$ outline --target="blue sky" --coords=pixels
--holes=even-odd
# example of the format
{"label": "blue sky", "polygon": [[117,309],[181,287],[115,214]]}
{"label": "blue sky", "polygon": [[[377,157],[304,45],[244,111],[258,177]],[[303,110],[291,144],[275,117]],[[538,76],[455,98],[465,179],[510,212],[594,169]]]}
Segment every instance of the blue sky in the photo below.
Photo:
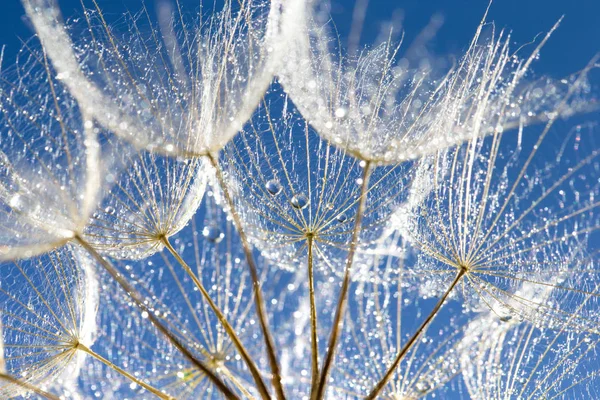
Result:
{"label": "blue sky", "polygon": [[[533,68],[540,73],[564,75],[582,67],[600,50],[600,2],[593,0],[497,0],[492,4],[488,19],[495,22],[498,28],[507,28],[513,32],[513,41],[519,44],[527,43],[539,33],[547,31],[562,15],[566,16],[559,29],[544,49],[541,61]],[[488,4],[487,0],[437,0],[431,1],[409,0],[396,1],[380,0],[370,0],[365,30],[372,35],[378,26],[370,22],[388,18],[395,9],[404,9],[405,32],[410,35],[419,32],[433,14],[440,13],[444,19],[444,24],[434,42],[440,51],[458,54],[468,45],[470,39]],[[351,13],[351,2],[340,0],[336,2],[341,13]]]}
{"label": "blue sky", "polygon": [[[563,76],[581,69],[600,49],[600,0],[496,0],[492,6],[488,20],[495,21],[497,27],[513,30],[513,41],[520,45],[532,40],[537,34],[546,31],[564,14],[565,18],[559,29],[544,49],[541,60],[533,67],[537,73],[555,76]],[[379,33],[383,22],[390,19],[395,11],[404,10],[404,28],[409,39],[420,32],[434,13],[444,17],[444,24],[432,44],[439,53],[459,55],[467,45],[487,5],[487,0],[370,0],[363,32],[363,42],[368,43]],[[23,10],[19,0],[5,0],[0,15],[0,43],[6,46],[5,52],[8,62],[20,47],[20,38],[27,39],[33,34],[25,21]],[[349,29],[354,0],[332,0],[331,14],[342,35]],[[117,19],[124,10],[138,11],[143,0],[97,0],[109,19]],[[66,17],[81,15],[80,0],[58,0]],[[189,13],[198,7],[200,0],[181,0]],[[145,0],[151,9],[155,0]],[[93,2],[84,0],[90,8]]]}

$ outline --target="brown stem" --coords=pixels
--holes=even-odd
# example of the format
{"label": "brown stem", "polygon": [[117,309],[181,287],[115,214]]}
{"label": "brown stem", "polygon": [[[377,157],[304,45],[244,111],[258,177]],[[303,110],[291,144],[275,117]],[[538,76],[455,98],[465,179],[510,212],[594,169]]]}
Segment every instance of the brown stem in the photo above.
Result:
{"label": "brown stem", "polygon": [[311,345],[312,367],[311,392],[311,398],[317,385],[319,377],[318,352],[317,319],[314,286],[313,255],[313,238],[312,234],[307,237],[308,255],[308,268],[309,288],[310,308],[311,330]]}
{"label": "brown stem", "polygon": [[108,360],[98,354],[84,345],[79,342],[76,347],[78,350],[82,351],[105,364],[107,366],[153,394],[160,398],[164,400],[175,400],[174,397],[170,396],[155,388],[147,384],[129,373]]}
{"label": "brown stem", "polygon": [[262,398],[266,400],[271,398],[258,369],[232,327],[224,315],[212,299],[206,289],[189,266],[172,246],[167,237],[163,236],[162,241],[166,247],[175,258],[192,280],[207,302],[217,317],[234,344],[247,365],[254,379]]}
{"label": "brown stem", "polygon": [[33,392],[40,396],[44,397],[50,400],[61,400],[58,396],[47,392],[39,388],[38,387],[27,382],[22,381],[8,374],[0,372],[0,380],[4,380],[22,388]]}
{"label": "brown stem", "polygon": [[401,349],[381,380],[376,385],[370,393],[364,400],[374,400],[390,379],[400,362],[422,334],[427,326],[436,315],[452,291],[467,271],[465,268],[461,268],[457,275],[447,290],[438,302],[432,311],[415,333]]}
{"label": "brown stem", "polygon": [[151,322],[171,343],[175,347],[217,387],[227,399],[239,399],[239,397],[231,391],[223,381],[210,370],[203,362],[199,360],[181,343],[179,339],[175,336],[163,325],[149,308],[144,303],[141,294],[128,283],[111,263],[102,256],[84,239],[77,234],[73,239],[80,244],[88,253],[94,257],[130,297],[139,308],[148,315],[148,318]]}
{"label": "brown stem", "polygon": [[361,189],[349,251],[347,256],[343,282],[340,293],[327,348],[327,351],[317,388],[313,393],[312,400],[318,400],[323,398],[329,373],[333,362],[336,347],[341,331],[350,281],[352,264],[355,252],[358,245],[361,223],[366,202],[369,178],[371,171],[371,163],[367,162],[363,170]]}
{"label": "brown stem", "polygon": [[237,377],[226,367],[221,365],[220,369],[221,373],[228,378],[231,382],[242,394],[248,400],[253,400],[255,399],[249,392],[242,382],[239,381],[238,377]]}
{"label": "brown stem", "polygon": [[246,236],[241,219],[236,210],[234,202],[223,176],[217,159],[210,153],[208,157],[213,167],[215,168],[216,176],[228,206],[236,228],[240,237],[253,283],[255,305],[263,334],[272,374],[272,382],[279,400],[286,400],[281,381],[281,375],[271,333],[268,325],[268,321],[265,309],[265,305],[261,287],[261,283],[250,245]]}

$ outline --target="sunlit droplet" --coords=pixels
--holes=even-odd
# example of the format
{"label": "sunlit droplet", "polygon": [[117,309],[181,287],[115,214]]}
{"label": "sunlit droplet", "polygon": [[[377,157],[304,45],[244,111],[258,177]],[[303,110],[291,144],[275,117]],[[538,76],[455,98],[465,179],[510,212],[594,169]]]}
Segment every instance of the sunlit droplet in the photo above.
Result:
{"label": "sunlit droplet", "polygon": [[347,113],[346,109],[342,108],[337,108],[335,111],[335,116],[338,118],[343,118],[345,117]]}
{"label": "sunlit droplet", "polygon": [[297,209],[303,209],[308,205],[309,201],[307,197],[303,194],[296,194],[291,198],[290,202],[293,207]]}
{"label": "sunlit droplet", "polygon": [[282,187],[278,180],[269,180],[265,185],[268,192],[272,195],[276,195],[280,193],[282,189]]}
{"label": "sunlit droplet", "polygon": [[415,387],[418,392],[422,394],[427,392],[431,389],[431,385],[426,381],[420,381],[416,383]]}
{"label": "sunlit droplet", "polygon": [[16,194],[12,196],[9,201],[9,206],[12,208],[17,208],[20,206],[21,202],[20,195],[18,194]]}
{"label": "sunlit droplet", "polygon": [[205,238],[209,241],[214,243],[218,243],[221,242],[224,237],[224,234],[219,227],[215,226],[205,226],[202,233]]}

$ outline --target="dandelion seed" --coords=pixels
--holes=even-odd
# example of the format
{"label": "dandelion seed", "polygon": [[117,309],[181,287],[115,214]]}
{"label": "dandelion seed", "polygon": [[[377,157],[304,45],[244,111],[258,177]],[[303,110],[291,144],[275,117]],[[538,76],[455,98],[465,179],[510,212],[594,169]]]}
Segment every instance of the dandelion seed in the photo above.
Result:
{"label": "dandelion seed", "polygon": [[[0,145],[0,259],[14,259],[34,256],[66,243],[83,230],[87,220],[96,207],[101,190],[106,184],[103,177],[105,169],[111,162],[106,146],[100,146],[98,138],[100,131],[87,126],[75,100],[71,97],[62,84],[56,80],[44,52],[31,45],[23,56],[23,60],[14,70],[6,69],[2,71],[0,87],[0,110],[2,137]],[[29,91],[28,87],[35,87],[35,94]]]}
{"label": "dandelion seed", "polygon": [[[445,73],[436,71],[427,58],[412,60],[416,66],[407,68],[401,64],[408,60],[400,52],[400,45],[390,40],[360,52],[358,56],[346,55],[331,46],[335,41],[328,36],[329,26],[320,26],[314,14],[316,5],[309,1],[292,5],[288,13],[283,14],[286,39],[291,45],[278,78],[300,111],[322,137],[361,159],[379,163],[393,164],[426,155],[471,138],[556,118],[555,110],[567,93],[574,89],[571,78],[558,82],[543,80],[527,83],[525,77],[531,64],[558,24],[557,23],[525,59],[518,59],[509,49],[510,35],[503,31],[497,33],[492,28],[492,36],[488,43],[482,39],[485,18],[477,29],[471,44],[459,61]],[[593,106],[577,99],[559,110],[560,115],[567,116],[579,111],[592,110]],[[577,90],[586,91],[587,84],[579,81]]]}
{"label": "dandelion seed", "polygon": [[460,358],[464,379],[470,395],[472,399],[497,399],[522,398],[539,399],[555,397],[583,397],[594,396],[594,384],[598,374],[588,363],[589,355],[595,352],[598,345],[598,337],[592,333],[571,334],[568,327],[559,325],[556,329],[536,329],[533,325],[526,323],[500,324],[495,322],[493,312],[481,316],[470,324],[462,344]]}
{"label": "dandelion seed", "polygon": [[[465,294],[473,307],[491,307],[502,320],[509,320],[514,315],[519,315],[533,322],[542,324],[570,320],[572,324],[586,326],[585,316],[571,317],[569,302],[579,298],[592,289],[584,290],[576,284],[584,276],[595,279],[594,272],[582,268],[581,260],[586,258],[586,235],[598,230],[598,221],[591,216],[598,205],[592,202],[582,201],[571,204],[567,209],[558,210],[547,207],[557,198],[565,198],[567,191],[572,193],[572,177],[576,172],[590,168],[600,153],[591,145],[587,154],[580,153],[577,160],[569,161],[559,158],[546,169],[546,183],[542,183],[535,172],[529,172],[537,151],[547,155],[552,151],[543,140],[549,125],[534,145],[529,158],[504,153],[504,149],[513,148],[515,138],[497,133],[493,138],[472,140],[465,145],[445,152],[438,157],[435,166],[434,188],[429,196],[416,208],[430,211],[419,219],[412,217],[406,227],[405,236],[419,252],[420,261],[415,267],[441,283],[443,278],[464,268],[465,274],[461,292]],[[529,291],[543,292],[547,287],[555,288],[554,295],[560,296],[560,307],[545,305],[543,301],[528,299],[518,291],[523,283],[531,284]]]}
{"label": "dandelion seed", "polygon": [[[579,278],[588,273],[581,270],[582,255],[587,252],[587,236],[597,230],[600,225],[593,215],[598,204],[586,202],[573,203],[569,210],[558,211],[553,202],[562,186],[566,192],[575,172],[591,168],[600,153],[592,144],[587,153],[578,155],[577,160],[565,160],[546,139],[554,122],[551,118],[537,138],[528,139],[529,153],[523,148],[515,149],[515,141],[521,140],[503,132],[496,132],[489,138],[472,138],[466,144],[437,153],[434,168],[434,181],[432,190],[408,217],[408,224],[397,229],[406,231],[404,238],[417,250],[419,259],[415,266],[416,273],[429,276],[431,283],[439,285],[440,301],[422,324],[423,329],[454,291],[462,293],[469,307],[489,307],[502,319],[508,320],[507,311],[541,326],[551,326],[569,321],[574,329],[585,330],[596,323],[592,307],[573,314],[571,303],[591,292],[578,286]],[[550,284],[556,291],[558,305],[536,303],[516,292],[523,282],[533,284],[539,291]],[[388,373],[375,387],[368,398],[372,399],[381,389],[398,362],[405,356],[413,341],[399,352],[396,360],[388,369]],[[533,165],[544,165],[536,156],[555,153],[556,161],[543,169],[545,181]],[[593,192],[597,190],[596,184],[587,186]],[[594,271],[589,271],[591,281],[595,279]],[[570,101],[567,96],[560,105]]]}
{"label": "dandelion seed", "polygon": [[280,41],[276,40],[278,6],[276,1],[270,13],[267,5],[258,1],[244,1],[236,11],[231,1],[226,1],[222,10],[207,21],[199,20],[192,25],[172,23],[184,19],[179,8],[174,13],[166,3],[161,6],[160,27],[153,26],[146,12],[145,18],[128,20],[130,32],[121,37],[108,25],[100,9],[85,14],[88,30],[84,40],[73,41],[58,19],[59,9],[44,0],[24,0],[25,9],[44,45],[46,51],[61,79],[88,114],[125,141],[131,142],[137,147],[167,154],[184,156],[216,153],[236,134],[251,115],[271,81],[280,55]]}
{"label": "dandelion seed", "polygon": [[[265,257],[275,261],[283,268],[292,269],[301,260],[305,261],[308,253],[307,238],[313,237],[315,267],[342,275],[343,262],[352,232],[353,217],[357,208],[361,187],[355,180],[365,173],[358,160],[322,140],[302,121],[298,121],[293,109],[284,98],[283,109],[288,111],[276,119],[271,115],[281,103],[276,103],[260,107],[249,129],[245,130],[225,148],[223,163],[230,178],[229,185],[236,194],[237,206],[245,222],[245,228],[253,242]],[[365,248],[378,236],[386,218],[396,205],[404,199],[403,187],[410,182],[411,176],[408,166],[378,168],[371,179],[372,185],[368,192],[367,208],[363,214],[364,224],[361,235],[361,242]],[[281,93],[280,88],[273,86],[272,94]],[[304,130],[303,134],[297,131],[298,125]]]}
{"label": "dandelion seed", "polygon": [[164,247],[164,241],[178,232],[188,223],[198,208],[203,198],[207,182],[212,173],[202,159],[196,158],[185,160],[173,159],[150,153],[143,153],[127,160],[124,170],[103,200],[103,212],[96,211],[85,229],[85,238],[99,251],[121,259],[143,259]]}
{"label": "dandelion seed", "polygon": [[[149,307],[156,313],[169,316],[170,326],[180,340],[190,348],[238,394],[245,398],[260,396],[247,365],[241,357],[234,343],[214,313],[206,298],[199,292],[187,273],[177,266],[178,261],[166,253],[157,253],[150,257],[154,265],[161,265],[161,271],[140,271],[139,288],[149,300]],[[264,350],[259,344],[260,327],[255,323],[252,282],[246,268],[234,262],[235,256],[243,252],[235,231],[223,212],[214,203],[209,205],[214,226],[223,231],[223,239],[217,242],[209,242],[201,235],[192,235],[202,221],[198,215],[180,232],[172,237],[174,244],[185,243],[184,250],[177,254],[193,268],[195,276],[202,281],[210,297],[238,335],[246,349],[259,364],[261,369],[268,368],[264,356]],[[178,399],[217,398],[221,396],[204,374],[196,370],[161,337],[151,330],[140,313],[120,311],[127,299],[116,296],[108,290],[103,317],[112,321],[114,333],[127,329],[132,333],[122,338],[122,348],[129,349],[121,355],[135,369],[144,372],[144,377],[159,389]],[[262,280],[276,283],[277,275],[264,270]],[[119,391],[125,390],[130,383],[122,380]],[[136,346],[136,337],[143,337],[145,341]],[[276,313],[280,302],[269,308]],[[152,358],[142,357],[146,352],[152,352]],[[120,344],[108,342],[107,346],[111,347]],[[94,375],[88,375],[85,380],[92,380]],[[160,297],[153,296],[152,293],[160,293]]]}
{"label": "dandelion seed", "polygon": [[[98,287],[91,262],[81,255],[66,249],[40,258],[10,266],[2,265],[2,284],[0,288],[0,316],[2,320],[6,371],[12,375],[22,377],[25,382],[40,387],[53,387],[55,379],[62,379],[64,387],[76,390],[78,377],[86,356],[75,349],[78,342],[92,347],[96,330],[96,315],[98,296]],[[0,386],[2,397],[12,397],[26,392],[24,388],[14,385]],[[6,281],[8,276],[14,277],[14,282]]]}

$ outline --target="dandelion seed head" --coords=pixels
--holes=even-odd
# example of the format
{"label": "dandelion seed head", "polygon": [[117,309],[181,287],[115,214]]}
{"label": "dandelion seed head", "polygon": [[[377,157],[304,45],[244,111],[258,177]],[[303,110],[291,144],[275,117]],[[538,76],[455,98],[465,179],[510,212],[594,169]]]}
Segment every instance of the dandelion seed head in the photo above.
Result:
{"label": "dandelion seed head", "polygon": [[[59,385],[67,390],[77,391],[77,380],[86,360],[86,355],[76,349],[79,343],[89,346],[94,344],[98,329],[96,323],[98,304],[98,282],[92,261],[78,249],[67,246],[59,251],[11,265],[2,264],[3,278],[0,284],[0,295],[2,299],[0,313],[2,319],[4,350],[7,374],[20,377],[30,384],[49,387]],[[3,382],[0,386],[0,393],[8,397],[26,393],[20,386]]]}
{"label": "dandelion seed head", "polygon": [[[326,271],[339,274],[351,235],[354,221],[352,217],[358,205],[364,171],[366,164],[323,140],[302,120],[283,94],[283,115],[275,117],[275,113],[281,103],[261,107],[253,119],[251,128],[245,130],[227,146],[222,159],[235,190],[239,208],[252,241],[265,257],[276,261],[276,265],[292,270],[308,256],[308,240],[314,245],[313,256],[320,261],[314,264]],[[410,182],[411,174],[408,166],[374,167],[367,195],[367,210],[364,215],[360,252],[365,251],[381,232],[383,222],[390,211],[404,199],[403,187]],[[273,87],[273,94],[281,93],[279,88]],[[357,273],[356,277],[368,275]]]}
{"label": "dandelion seed head", "polygon": [[[596,123],[578,120],[571,128],[562,119],[598,109],[590,81],[598,61],[594,60],[578,74],[561,79],[537,77],[529,70],[559,23],[516,50],[510,34],[487,22],[487,10],[464,53],[453,59],[436,57],[427,48],[442,20],[435,16],[412,45],[406,46],[395,23],[373,44],[359,49],[360,30],[354,25],[346,47],[336,33],[327,3],[301,0],[253,0],[202,5],[199,13],[184,9],[179,1],[157,3],[155,20],[148,7],[110,23],[96,1],[80,18],[64,23],[56,1],[21,0],[37,37],[23,45],[15,66],[1,69],[0,79],[0,260],[22,260],[0,265],[0,373],[0,397],[23,396],[48,391],[70,398],[231,398],[329,398],[406,400],[464,395],[477,399],[595,397],[599,309],[597,262],[600,220],[597,215],[600,165]],[[366,1],[357,1],[352,19],[359,22],[366,17]]]}
{"label": "dandelion seed head", "polygon": [[[573,86],[576,78],[555,81],[547,79],[526,83],[526,76],[531,62],[539,54],[539,47],[534,48],[530,55],[520,59],[509,49],[510,36],[503,32],[493,32],[489,40],[484,39],[483,24],[478,28],[471,45],[460,59],[445,71],[439,71],[427,55],[403,55],[401,45],[390,40],[354,55],[348,55],[332,46],[336,41],[330,37],[330,26],[319,24],[312,2],[304,2],[287,15],[285,32],[292,48],[278,78],[302,114],[321,136],[360,159],[392,164],[420,157],[476,136],[484,136],[506,129],[552,119],[560,115],[565,117],[582,110],[590,109],[589,105],[577,98],[559,110],[554,110]],[[590,89],[585,82],[577,82],[579,93],[585,93]],[[419,57],[410,61],[407,57]],[[306,16],[298,19],[298,14]]]}
{"label": "dandelion seed head", "polygon": [[102,172],[111,164],[109,155],[100,163],[100,156],[106,149],[99,145],[99,132],[91,128],[86,117],[76,101],[57,78],[47,59],[37,43],[29,43],[14,68],[3,69],[0,87],[0,119],[2,140],[0,146],[0,228],[1,258],[8,259],[36,255],[66,243],[82,230],[85,222],[94,209],[104,182]]}
{"label": "dandelion seed head", "polygon": [[[569,193],[572,197],[575,171],[590,169],[598,154],[593,146],[572,160],[561,158],[561,149],[550,150],[551,144],[545,142],[544,134],[528,138],[528,149],[514,147],[519,138],[503,133],[498,133],[491,138],[470,140],[467,144],[442,152],[434,163],[433,186],[412,212],[397,215],[398,228],[403,236],[417,251],[415,270],[431,277],[427,290],[432,294],[446,285],[449,277],[464,269],[466,278],[461,292],[475,309],[492,309],[503,319],[520,318],[542,325],[570,322],[575,329],[587,329],[586,318],[593,318],[593,300],[582,310],[576,310],[571,303],[586,296],[579,291],[581,279],[594,279],[594,273],[586,267],[590,256],[586,254],[588,235],[598,229],[598,219],[592,216],[597,204],[585,201],[573,202],[568,208],[556,209],[553,202]],[[540,161],[543,172],[529,173],[540,154],[547,154],[559,154],[553,162]],[[555,300],[563,305],[560,310],[550,303]],[[589,292],[595,293],[596,289],[589,286]],[[576,319],[571,313],[580,315]]]}
{"label": "dandelion seed head", "polygon": [[86,14],[84,32],[71,38],[67,29],[53,17],[45,17],[57,13],[56,9],[39,0],[26,1],[26,9],[61,79],[84,108],[102,125],[114,131],[117,136],[137,147],[167,154],[190,155],[205,155],[218,151],[239,131],[250,116],[270,83],[281,52],[275,39],[278,9],[275,5],[270,11],[266,2],[256,1],[245,2],[238,10],[227,0],[222,9],[206,20],[198,19],[190,23],[181,10],[162,3],[158,27],[143,13],[127,18],[125,28],[108,26],[99,8]]}
{"label": "dandelion seed head", "polygon": [[190,220],[197,210],[203,198],[207,182],[212,172],[202,159],[196,158],[179,160],[148,153],[143,153],[132,157],[125,164],[124,169],[101,205],[93,215],[85,231],[85,237],[100,250],[118,258],[133,259],[143,259],[163,248],[165,239],[180,231]]}

